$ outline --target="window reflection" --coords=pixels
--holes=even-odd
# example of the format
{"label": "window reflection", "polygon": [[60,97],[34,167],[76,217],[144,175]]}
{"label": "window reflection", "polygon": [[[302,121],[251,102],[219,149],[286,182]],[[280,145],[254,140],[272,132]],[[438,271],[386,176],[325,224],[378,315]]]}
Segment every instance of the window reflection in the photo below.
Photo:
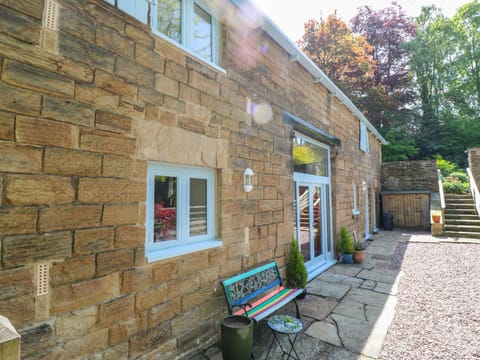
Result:
{"label": "window reflection", "polygon": [[199,179],[191,178],[190,183],[190,236],[194,236],[203,235],[207,234],[207,180],[203,179]]}
{"label": "window reflection", "polygon": [[293,149],[294,171],[296,172],[320,176],[329,176],[328,171],[328,151],[325,149],[296,135],[294,139]]}
{"label": "window reflection", "polygon": [[161,242],[176,239],[177,226],[176,222],[177,196],[177,177],[161,176],[155,176],[155,190],[154,213],[154,242]]}
{"label": "window reflection", "polygon": [[172,39],[178,42],[178,43],[182,43],[182,34],[181,30],[182,22],[182,0],[164,0],[158,1],[157,8],[157,20],[158,18],[157,26],[157,30]]}
{"label": "window reflection", "polygon": [[193,52],[205,60],[212,61],[212,16],[196,4],[194,6],[193,33],[193,39],[192,48]]}

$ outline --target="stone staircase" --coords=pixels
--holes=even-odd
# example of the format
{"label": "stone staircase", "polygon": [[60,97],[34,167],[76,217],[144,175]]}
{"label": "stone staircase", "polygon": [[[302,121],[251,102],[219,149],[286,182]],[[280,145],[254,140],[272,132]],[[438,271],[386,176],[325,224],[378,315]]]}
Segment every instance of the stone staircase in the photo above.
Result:
{"label": "stone staircase", "polygon": [[480,219],[476,212],[472,197],[470,194],[445,194],[445,215],[444,236],[457,237],[480,238]]}

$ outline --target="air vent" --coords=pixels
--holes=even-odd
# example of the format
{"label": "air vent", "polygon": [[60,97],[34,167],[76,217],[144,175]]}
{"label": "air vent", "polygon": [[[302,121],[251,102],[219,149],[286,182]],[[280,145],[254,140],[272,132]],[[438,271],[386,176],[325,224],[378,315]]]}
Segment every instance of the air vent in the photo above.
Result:
{"label": "air vent", "polygon": [[47,0],[45,4],[44,21],[44,27],[50,30],[55,31],[57,30],[58,20],[58,9],[59,7],[57,2],[51,0]]}
{"label": "air vent", "polygon": [[37,296],[47,295],[48,294],[48,290],[49,284],[48,285],[49,271],[49,267],[47,263],[42,263],[37,265]]}

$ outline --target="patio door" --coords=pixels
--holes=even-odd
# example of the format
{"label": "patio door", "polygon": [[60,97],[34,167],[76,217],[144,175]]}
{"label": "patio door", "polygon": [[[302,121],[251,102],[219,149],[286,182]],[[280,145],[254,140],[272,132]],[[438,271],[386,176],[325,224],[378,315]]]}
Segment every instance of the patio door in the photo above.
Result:
{"label": "patio door", "polygon": [[294,233],[299,242],[299,246],[304,258],[310,280],[334,263],[333,239],[332,232],[330,166],[329,147],[297,133],[294,142],[294,161],[295,201]]}

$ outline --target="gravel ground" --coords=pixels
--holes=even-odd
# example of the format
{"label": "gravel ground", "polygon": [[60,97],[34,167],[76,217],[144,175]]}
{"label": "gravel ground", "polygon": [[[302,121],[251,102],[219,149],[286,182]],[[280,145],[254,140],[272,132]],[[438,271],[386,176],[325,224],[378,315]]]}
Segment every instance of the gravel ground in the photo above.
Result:
{"label": "gravel ground", "polygon": [[385,340],[379,359],[386,360],[417,359],[421,360],[436,359],[461,360],[480,359],[480,257],[479,253],[480,245],[468,244],[409,243],[399,245],[392,262],[392,267],[401,269],[404,273],[399,285],[396,315]]}

